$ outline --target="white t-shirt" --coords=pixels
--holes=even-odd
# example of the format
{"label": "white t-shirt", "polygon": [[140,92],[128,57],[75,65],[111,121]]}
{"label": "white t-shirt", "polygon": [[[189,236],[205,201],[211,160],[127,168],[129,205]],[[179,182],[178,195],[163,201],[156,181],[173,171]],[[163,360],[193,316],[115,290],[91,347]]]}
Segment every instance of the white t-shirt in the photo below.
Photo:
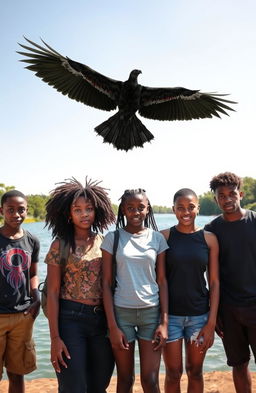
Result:
{"label": "white t-shirt", "polygon": [[[119,231],[119,240],[116,255],[117,266],[116,279],[117,284],[114,296],[114,305],[127,308],[142,308],[155,306],[159,305],[159,289],[156,280],[156,263],[157,255],[168,249],[167,242],[162,234],[147,227],[141,234],[132,234],[121,228]],[[114,232],[109,232],[104,239],[101,248],[113,255]]]}

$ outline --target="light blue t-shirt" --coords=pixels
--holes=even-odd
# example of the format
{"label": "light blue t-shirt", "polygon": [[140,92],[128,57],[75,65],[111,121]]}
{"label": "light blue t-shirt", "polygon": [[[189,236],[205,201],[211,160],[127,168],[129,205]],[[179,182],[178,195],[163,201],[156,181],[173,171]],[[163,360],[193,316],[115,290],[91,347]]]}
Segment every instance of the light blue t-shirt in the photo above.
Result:
{"label": "light blue t-shirt", "polygon": [[[167,242],[162,234],[149,228],[147,228],[140,234],[131,234],[123,229],[119,229],[119,240],[116,255],[117,266],[116,279],[117,284],[114,296],[114,305],[127,308],[142,308],[155,306],[159,305],[159,289],[156,280],[156,263],[157,255],[168,249]],[[109,232],[104,239],[101,248],[113,255],[114,232]]]}

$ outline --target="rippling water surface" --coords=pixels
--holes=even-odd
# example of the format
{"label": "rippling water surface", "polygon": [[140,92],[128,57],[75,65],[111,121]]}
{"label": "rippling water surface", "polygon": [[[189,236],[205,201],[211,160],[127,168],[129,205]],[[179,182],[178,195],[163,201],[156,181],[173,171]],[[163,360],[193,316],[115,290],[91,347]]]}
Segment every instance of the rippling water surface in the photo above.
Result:
{"label": "rippling water surface", "polygon": [[[35,323],[34,332],[34,337],[36,344],[38,369],[26,377],[28,379],[55,377],[55,374],[49,361],[50,357],[49,351],[50,345],[49,333],[47,320],[41,312]],[[44,227],[44,223],[34,223],[32,224],[24,224],[24,228],[28,230],[39,238],[41,246],[40,260],[39,267],[40,281],[42,281],[46,274],[46,266],[43,261],[51,242],[51,235]],[[223,370],[227,370],[226,362],[222,347],[222,343],[218,337],[216,337],[214,345],[207,353],[204,365],[204,371]],[[167,214],[161,215],[155,215],[159,229],[170,227],[176,223],[176,219],[174,215]],[[197,221],[198,226],[202,226],[211,220],[211,217],[202,216],[198,216]],[[139,369],[138,351],[136,354],[136,373]],[[164,372],[164,367],[162,363],[161,367],[161,371]],[[256,370],[255,366],[251,363],[251,368]]]}

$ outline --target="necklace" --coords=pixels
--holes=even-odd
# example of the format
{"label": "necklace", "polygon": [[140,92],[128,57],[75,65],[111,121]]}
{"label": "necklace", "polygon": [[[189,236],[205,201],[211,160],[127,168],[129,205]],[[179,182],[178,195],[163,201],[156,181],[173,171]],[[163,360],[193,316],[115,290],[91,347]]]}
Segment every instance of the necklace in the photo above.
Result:
{"label": "necklace", "polygon": [[92,246],[92,242],[91,242],[94,237],[95,237],[93,233],[90,233],[86,239],[77,239],[76,242],[75,255],[80,258],[86,254]]}

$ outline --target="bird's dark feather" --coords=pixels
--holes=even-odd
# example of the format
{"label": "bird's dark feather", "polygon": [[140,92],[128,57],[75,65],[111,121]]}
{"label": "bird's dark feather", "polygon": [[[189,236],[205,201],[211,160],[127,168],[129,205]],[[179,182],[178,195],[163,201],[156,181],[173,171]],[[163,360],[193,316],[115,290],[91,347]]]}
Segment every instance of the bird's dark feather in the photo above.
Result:
{"label": "bird's dark feather", "polygon": [[95,71],[87,66],[67,58],[58,53],[43,41],[47,48],[45,48],[25,38],[34,47],[30,47],[22,44],[18,44],[29,52],[17,52],[27,58],[20,61],[31,64],[25,68],[32,71],[45,82],[52,86],[65,95],[67,95],[71,98],[93,107],[104,110],[110,111],[117,107],[117,100],[119,96],[122,82],[107,77]]}
{"label": "bird's dark feather", "polygon": [[118,149],[127,151],[135,147],[140,147],[154,138],[151,133],[136,116],[137,111],[146,118],[160,120],[188,120],[204,118],[220,117],[220,114],[228,115],[227,111],[234,110],[226,104],[235,104],[235,102],[224,99],[224,95],[213,93],[204,93],[199,90],[190,90],[182,87],[168,88],[154,88],[138,85],[137,78],[141,71],[136,69],[131,72],[129,78],[124,82],[109,78],[85,65],[63,56],[42,40],[44,47],[35,43],[25,37],[30,46],[19,44],[25,51],[17,52],[26,58],[20,61],[29,64],[26,68],[34,72],[40,78],[63,94],[75,100],[96,108],[109,111],[118,107],[119,111],[94,129],[98,135],[102,136],[105,142],[113,144]]}
{"label": "bird's dark feather", "polygon": [[141,116],[152,119],[159,120],[188,120],[204,118],[210,118],[214,116],[220,117],[218,112],[227,115],[229,114],[225,110],[234,110],[225,103],[235,104],[235,102],[221,98],[224,95],[213,93],[203,93],[198,90],[190,90],[182,87],[168,88],[156,88],[142,87],[141,98],[139,112]]}
{"label": "bird's dark feather", "polygon": [[117,150],[123,150],[127,151],[135,147],[142,147],[145,142],[151,141],[154,137],[151,133],[135,115],[131,116],[128,120],[124,120],[124,119],[120,117],[120,112],[117,113],[101,124],[94,128],[97,134],[103,137],[104,141],[105,142],[114,144]]}

